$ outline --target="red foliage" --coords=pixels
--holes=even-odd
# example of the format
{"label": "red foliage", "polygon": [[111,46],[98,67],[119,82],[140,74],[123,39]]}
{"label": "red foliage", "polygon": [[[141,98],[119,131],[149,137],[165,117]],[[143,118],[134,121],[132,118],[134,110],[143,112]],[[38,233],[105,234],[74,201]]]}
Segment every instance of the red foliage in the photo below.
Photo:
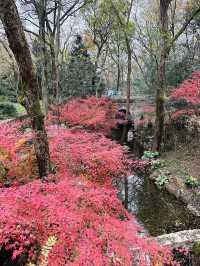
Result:
{"label": "red foliage", "polygon": [[175,120],[180,117],[184,115],[191,116],[191,115],[195,115],[195,110],[191,109],[186,110],[188,109],[186,109],[182,109],[184,110],[179,110],[174,112],[171,117],[172,120]]}
{"label": "red foliage", "polygon": [[138,126],[142,126],[146,127],[149,123],[152,123],[150,119],[149,118],[145,118],[143,119],[138,119],[135,121],[135,125]]}
{"label": "red foliage", "polygon": [[59,120],[62,123],[66,123],[72,126],[80,125],[86,127],[84,128],[100,131],[106,133],[110,133],[111,128],[115,127],[117,122],[115,118],[117,111],[116,107],[109,98],[101,98],[91,97],[86,99],[74,99],[70,101],[66,104],[62,106],[58,107],[53,107],[52,111],[49,115],[48,122],[50,123],[55,122],[56,124]]}
{"label": "red foliage", "polygon": [[143,106],[141,109],[141,113],[145,113],[149,114],[150,113],[154,113],[155,111],[155,107],[153,106],[145,105],[147,106]]}
{"label": "red foliage", "polygon": [[[0,160],[3,164],[7,172],[7,176],[10,181],[15,182],[17,177],[17,182],[22,182],[22,183],[26,182],[32,175],[36,168],[36,159],[32,145],[32,141],[33,135],[31,131],[26,132],[21,130],[22,127],[25,122],[21,122],[17,121],[18,122],[13,122],[3,123],[0,127]],[[0,184],[5,181],[2,177],[0,183]]]}
{"label": "red foliage", "polygon": [[[37,255],[37,245],[44,246],[49,236],[56,236],[58,240],[50,252],[48,266],[81,265],[125,265],[130,266],[134,256],[134,252],[130,251],[136,249],[141,255],[141,265],[146,265],[147,263],[142,264],[142,260],[145,254],[150,254],[154,260],[161,261],[169,261],[165,258],[170,254],[168,249],[162,248],[152,241],[143,238],[138,235],[138,225],[131,218],[117,198],[115,190],[102,188],[96,188],[91,185],[86,183],[81,179],[66,175],[62,176],[63,181],[56,184],[43,184],[39,181],[35,181],[16,189],[11,188],[2,190],[0,196],[1,212],[0,221],[0,244],[5,244],[7,249],[14,250],[13,257],[26,252],[32,262]],[[125,217],[124,222],[119,218]],[[42,256],[38,258],[41,260]]]}
{"label": "red foliage", "polygon": [[172,91],[171,96],[172,99],[177,99],[175,100],[183,99],[192,104],[192,105],[196,105],[200,103],[200,72],[195,72],[194,74],[193,72],[192,78],[184,81],[180,87]]}
{"label": "red foliage", "polygon": [[73,174],[82,175],[88,179],[88,180],[93,181],[100,183],[109,183],[112,181],[112,177],[121,176],[126,173],[127,175],[126,168],[128,161],[124,158],[123,147],[108,139],[101,134],[91,133],[83,131],[66,130],[66,129],[53,126],[49,127],[50,144],[50,148],[53,160],[60,172],[65,172],[67,168]]}
{"label": "red foliage", "polygon": [[134,160],[133,162],[132,160],[131,166],[133,170],[138,174],[136,175],[145,175],[149,174],[150,167],[151,165],[150,161],[146,160]]}
{"label": "red foliage", "polygon": [[175,89],[171,92],[170,98],[177,101],[182,100],[186,101],[189,105],[183,108],[180,107],[179,109],[172,113],[171,118],[172,120],[176,120],[186,115],[189,116],[194,115],[198,115],[198,106],[200,103],[200,72],[197,72],[193,73],[192,78],[184,81],[180,87]]}
{"label": "red foliage", "polygon": [[[131,266],[134,259],[138,259],[141,265],[148,265],[145,258],[149,256],[154,264],[170,262],[170,250],[159,246],[149,239],[139,236],[139,227],[135,219],[127,213],[117,196],[117,192],[112,186],[111,182],[113,177],[118,177],[127,174],[130,163],[124,156],[123,147],[99,134],[66,129],[56,126],[49,126],[48,131],[52,161],[56,168],[56,174],[48,177],[55,183],[42,183],[39,179],[19,187],[3,188],[0,191],[0,246],[4,244],[6,249],[13,251],[13,259],[23,254],[27,254],[30,261],[41,262],[44,257],[40,250],[45,244],[50,236],[56,236],[57,241],[49,251],[48,260],[48,266],[60,266],[69,265],[74,266],[89,265],[101,266],[112,265]],[[15,145],[20,142],[20,146],[26,146],[24,139],[31,141],[32,133],[20,132],[21,123],[11,123],[0,126],[1,137],[0,149],[11,154],[2,162],[11,164],[21,160],[25,154],[19,152]],[[134,161],[133,165],[134,169],[138,163]],[[36,257],[39,251],[39,258]]]}
{"label": "red foliage", "polygon": [[[35,175],[36,170],[37,172],[36,158],[33,147],[33,135],[31,130],[27,131],[27,132],[22,129],[24,124],[28,121],[19,122],[21,121],[12,121],[14,122],[3,123],[0,127],[0,160],[3,164],[7,172],[7,181],[12,183],[16,183],[16,178],[18,183],[23,183],[31,180],[30,178]],[[0,187],[5,180],[2,177],[0,181]]]}

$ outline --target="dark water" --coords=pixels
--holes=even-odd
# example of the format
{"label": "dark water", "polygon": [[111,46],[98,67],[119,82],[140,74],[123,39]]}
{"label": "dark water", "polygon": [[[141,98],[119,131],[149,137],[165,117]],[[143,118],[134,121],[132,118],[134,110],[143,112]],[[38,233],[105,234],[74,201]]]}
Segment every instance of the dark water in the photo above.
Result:
{"label": "dark water", "polygon": [[[146,178],[134,176],[130,176],[128,179],[128,210],[136,216],[138,220],[143,226],[147,233],[154,236],[175,232],[183,230],[194,229],[199,228],[200,222],[200,218],[193,215],[189,212],[184,204],[173,196],[166,192],[167,191],[160,190],[155,186],[153,182]],[[120,186],[120,197],[124,200],[124,184],[122,183],[118,186]]]}

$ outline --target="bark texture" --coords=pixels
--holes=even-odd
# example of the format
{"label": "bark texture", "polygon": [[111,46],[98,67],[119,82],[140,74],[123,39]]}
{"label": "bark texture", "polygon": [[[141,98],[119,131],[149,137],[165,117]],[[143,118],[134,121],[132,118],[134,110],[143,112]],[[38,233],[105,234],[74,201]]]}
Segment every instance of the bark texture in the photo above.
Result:
{"label": "bark texture", "polygon": [[45,26],[46,12],[47,4],[47,0],[40,0],[40,3],[38,13],[39,25],[40,45],[40,63],[42,79],[42,97],[44,110],[45,116],[47,115],[48,111],[49,96],[48,83],[48,72],[47,68],[48,64],[48,59],[46,43]]}
{"label": "bark texture", "polygon": [[41,111],[39,99],[39,89],[37,81],[36,75],[31,57],[30,51],[27,43],[22,25],[15,2],[14,0],[0,0],[0,15],[10,47],[14,55],[19,68],[20,73],[24,90],[24,100],[26,109],[28,114],[31,119],[33,129],[35,133],[35,140],[34,144],[38,165],[39,173],[40,177],[47,176],[50,170],[50,161],[49,148],[48,144],[47,135],[44,124],[44,117]]}
{"label": "bark texture", "polygon": [[126,35],[125,40],[126,38],[126,43],[128,59],[128,63],[127,80],[126,98],[126,114],[125,118],[127,122],[127,124],[124,125],[122,134],[120,142],[123,144],[126,138],[128,133],[128,116],[130,112],[130,97],[131,85],[131,81],[132,63],[131,61],[132,57],[132,49],[131,49],[128,37]]}
{"label": "bark texture", "polygon": [[59,97],[58,94],[59,96],[59,76],[57,60],[56,55],[55,48],[55,44],[51,44],[50,49],[51,53],[52,67],[51,65],[52,69],[52,88],[54,100],[57,101]]}
{"label": "bark texture", "polygon": [[155,150],[160,151],[163,137],[164,130],[165,108],[164,104],[165,100],[166,82],[166,60],[169,54],[169,48],[168,50],[169,44],[168,46],[169,39],[168,32],[169,34],[168,27],[168,12],[169,6],[172,0],[160,0],[160,33],[161,37],[160,48],[161,53],[158,68],[158,85],[156,93],[156,115],[155,130],[154,139],[153,150]]}

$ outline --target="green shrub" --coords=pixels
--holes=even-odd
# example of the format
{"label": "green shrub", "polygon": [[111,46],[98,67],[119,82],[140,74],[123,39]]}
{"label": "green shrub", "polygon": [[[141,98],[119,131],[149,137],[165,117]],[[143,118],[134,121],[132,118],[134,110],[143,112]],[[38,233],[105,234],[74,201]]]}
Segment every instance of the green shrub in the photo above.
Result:
{"label": "green shrub", "polygon": [[144,153],[142,157],[142,159],[153,159],[158,158],[159,154],[158,152],[146,151],[144,151]]}
{"label": "green shrub", "polygon": [[165,162],[162,160],[157,160],[159,159],[155,160],[152,160],[151,165],[151,169],[154,170],[161,168],[165,166]]}
{"label": "green shrub", "polygon": [[14,105],[11,103],[4,102],[0,103],[0,120],[6,119],[14,117],[17,117],[18,114],[16,109]]}
{"label": "green shrub", "polygon": [[194,188],[198,187],[199,184],[197,178],[192,176],[187,176],[185,180],[185,184],[189,187]]}
{"label": "green shrub", "polygon": [[14,105],[18,114],[18,115],[22,115],[26,113],[25,107],[23,106],[19,103],[14,103]]}
{"label": "green shrub", "polygon": [[0,102],[4,102],[8,101],[8,97],[4,95],[1,95],[0,93]]}
{"label": "green shrub", "polygon": [[160,176],[156,177],[156,181],[155,182],[159,187],[163,187],[164,186],[169,182],[169,178],[167,176],[163,175],[158,175]]}
{"label": "green shrub", "polygon": [[200,254],[200,242],[196,242],[193,247],[193,251],[196,256],[199,256]]}

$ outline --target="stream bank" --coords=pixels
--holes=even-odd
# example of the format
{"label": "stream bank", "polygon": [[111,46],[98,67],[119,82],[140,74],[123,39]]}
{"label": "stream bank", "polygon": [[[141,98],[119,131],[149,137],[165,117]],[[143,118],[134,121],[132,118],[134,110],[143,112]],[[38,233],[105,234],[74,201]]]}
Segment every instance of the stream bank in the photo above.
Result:
{"label": "stream bank", "polygon": [[[152,236],[157,236],[174,232],[191,229],[196,229],[199,227],[200,221],[199,217],[194,216],[181,201],[176,199],[173,195],[170,195],[167,191],[159,190],[153,182],[147,177],[139,177],[134,175],[127,178],[128,188],[128,209],[132,214],[136,216],[139,222],[145,228],[146,234],[150,234]],[[120,191],[119,196],[120,194],[121,199],[124,199],[124,183],[119,183]]]}
{"label": "stream bank", "polygon": [[[139,173],[128,177],[126,182],[121,182],[119,185],[120,191],[119,195],[124,202],[125,191],[128,191],[128,210],[137,217],[138,221],[142,224],[145,229],[144,231],[152,236],[157,236],[184,230],[194,229],[198,229],[200,224],[200,217],[189,202],[190,198],[190,202],[194,199],[191,195],[191,191],[183,184],[185,188],[184,193],[182,188],[178,190],[176,185],[177,183],[175,177],[171,179],[171,182],[164,184],[162,188],[155,184],[158,176],[163,174],[159,171],[164,170],[165,175],[168,175],[168,164],[163,169],[162,160],[159,159],[154,161],[158,164],[157,165],[154,170],[150,168],[150,173],[143,174]],[[150,143],[150,134],[145,134],[143,130],[144,138],[136,134],[137,139],[134,138],[130,141],[124,144],[130,159],[135,159],[135,151],[137,150],[136,156],[141,157]],[[146,133],[150,133],[152,129],[147,127]],[[115,134],[115,139],[120,133]],[[181,194],[184,199],[184,201],[180,196]],[[124,189],[126,185],[128,188]],[[144,143],[148,143],[145,146]],[[148,161],[152,163],[152,160]]]}

